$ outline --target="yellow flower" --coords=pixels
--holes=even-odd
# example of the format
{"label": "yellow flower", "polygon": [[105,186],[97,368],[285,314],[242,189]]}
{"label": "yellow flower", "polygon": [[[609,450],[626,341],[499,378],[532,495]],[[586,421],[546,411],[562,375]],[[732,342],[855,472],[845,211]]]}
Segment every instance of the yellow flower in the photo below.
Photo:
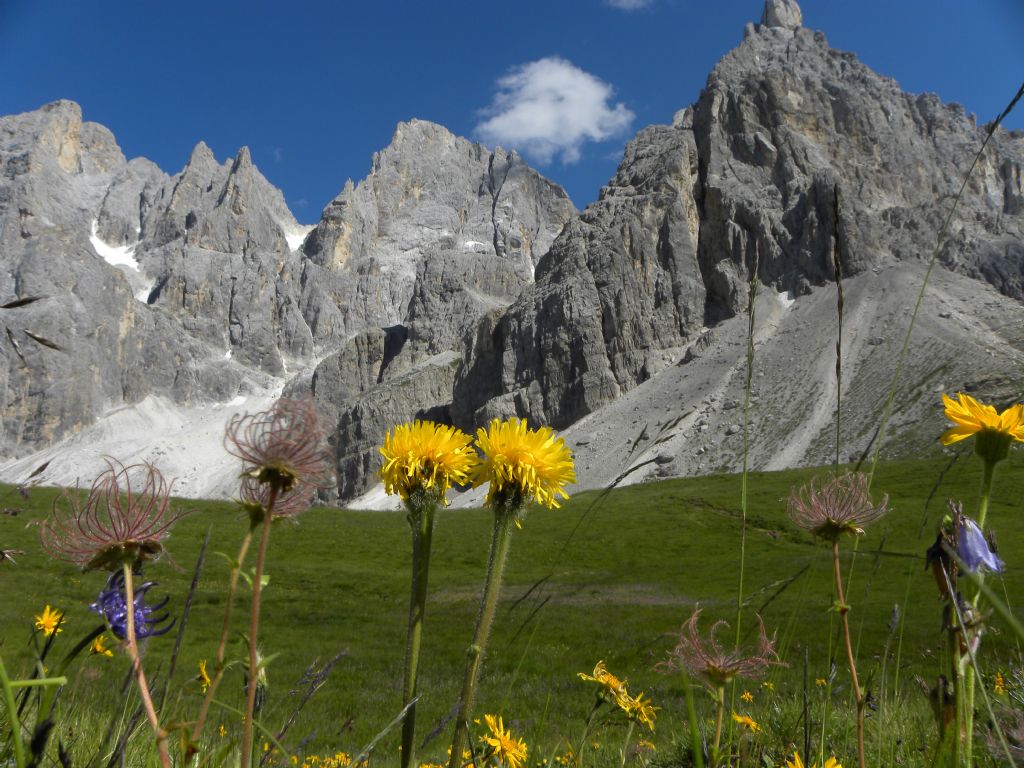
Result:
{"label": "yellow flower", "polygon": [[1006,691],[1005,679],[1001,672],[997,672],[994,683],[994,692],[998,695],[1004,695]]}
{"label": "yellow flower", "polygon": [[972,436],[977,436],[976,451],[986,461],[998,461],[1006,457],[1010,443],[1014,441],[1024,442],[1024,404],[1016,403],[998,414],[993,406],[981,403],[965,393],[959,393],[956,401],[943,393],[945,416],[956,425],[947,430],[940,438],[943,445],[949,445]]}
{"label": "yellow flower", "polygon": [[761,684],[762,687],[768,689],[766,690],[773,691],[775,688],[774,684],[770,681],[763,681]]}
{"label": "yellow flower", "polygon": [[112,651],[105,646],[106,638],[104,635],[99,635],[94,640],[90,647],[90,655],[99,655],[108,657],[112,657],[113,655]]}
{"label": "yellow flower", "polygon": [[384,483],[386,493],[399,495],[406,501],[415,489],[435,489],[446,505],[445,495],[453,483],[461,485],[468,481],[469,473],[480,461],[470,444],[472,438],[454,427],[418,420],[410,424],[399,425],[386,435],[384,445],[379,449],[385,461],[378,474]]}
{"label": "yellow flower", "polygon": [[[793,758],[791,760],[787,760],[783,768],[804,768],[804,764],[798,752],[794,752]],[[827,759],[821,768],[842,768],[841,765],[834,756]],[[817,768],[816,763],[814,768]]]}
{"label": "yellow flower", "polygon": [[823,678],[816,678],[815,682],[816,686],[821,687],[827,686],[828,682],[827,679]]}
{"label": "yellow flower", "polygon": [[199,672],[197,678],[200,684],[202,692],[206,693],[211,683],[211,679],[207,673],[206,662],[205,659],[200,661],[198,666]]}
{"label": "yellow flower", "polygon": [[754,699],[753,694],[749,691],[745,690],[740,697],[744,702],[748,703],[752,703]]}
{"label": "yellow flower", "polygon": [[644,700],[644,695],[642,692],[630,700],[625,710],[628,718],[642,725],[646,725],[653,733],[654,727],[653,721],[656,716],[656,712],[659,708],[653,706],[650,699]]}
{"label": "yellow flower", "polygon": [[599,687],[598,696],[606,701],[613,702],[627,713],[632,700],[628,694],[625,681],[621,680],[607,670],[604,661],[602,660],[596,663],[592,676],[584,673],[577,673],[579,678],[585,681],[597,683]]}
{"label": "yellow flower", "polygon": [[572,453],[562,438],[557,438],[549,427],[530,430],[525,419],[512,418],[504,422],[493,419],[487,429],[477,429],[476,440],[486,459],[473,470],[473,488],[490,481],[486,503],[491,503],[502,496],[507,488],[549,507],[560,507],[555,497],[569,498],[563,487],[576,482]]}
{"label": "yellow flower", "polygon": [[486,735],[482,738],[491,748],[491,755],[495,757],[507,768],[520,768],[525,762],[527,758],[527,746],[523,740],[514,738],[510,732],[504,729],[502,718],[491,715],[485,715],[485,721],[490,731],[490,735]]}
{"label": "yellow flower", "polygon": [[35,616],[35,628],[42,631],[44,635],[49,636],[64,631],[58,626],[62,623],[63,617],[63,612],[53,609],[47,603],[42,614]]}
{"label": "yellow flower", "polygon": [[753,733],[758,733],[763,730],[759,724],[750,717],[746,715],[740,715],[733,711],[732,717],[735,722],[745,727]]}
{"label": "yellow flower", "polygon": [[220,724],[218,730],[218,736],[223,737],[227,735],[227,730],[224,724]]}

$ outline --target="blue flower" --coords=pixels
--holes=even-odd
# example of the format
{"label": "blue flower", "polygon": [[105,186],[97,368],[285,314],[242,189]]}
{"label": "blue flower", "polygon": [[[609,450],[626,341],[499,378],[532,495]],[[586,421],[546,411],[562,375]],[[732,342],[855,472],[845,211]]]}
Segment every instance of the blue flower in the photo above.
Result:
{"label": "blue flower", "polygon": [[[123,571],[112,573],[96,602],[90,605],[90,609],[104,617],[114,634],[120,639],[125,639],[127,635],[127,622],[128,616]],[[145,601],[146,593],[151,587],[156,586],[156,582],[146,582],[135,588],[134,601],[134,620],[136,637],[140,639],[152,636],[158,636],[169,632],[175,623],[173,619],[162,627],[158,626],[166,621],[170,617],[168,612],[159,613],[169,601],[169,597],[154,605],[146,605]]]}
{"label": "blue flower", "polygon": [[980,527],[970,518],[962,517],[957,538],[957,554],[964,563],[968,571],[974,572],[983,567],[993,572],[1002,572],[1004,565],[1003,561],[994,553]]}

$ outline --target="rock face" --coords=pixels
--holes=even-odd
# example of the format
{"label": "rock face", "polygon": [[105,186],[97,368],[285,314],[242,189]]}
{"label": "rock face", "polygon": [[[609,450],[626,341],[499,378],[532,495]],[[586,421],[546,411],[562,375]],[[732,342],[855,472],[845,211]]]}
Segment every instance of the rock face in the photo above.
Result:
{"label": "rock face", "polygon": [[[791,0],[768,0],[760,27],[749,26],[745,40],[715,67],[697,103],[677,114],[672,126],[644,128],[630,144],[616,175],[599,199],[568,226],[539,265],[536,282],[506,312],[483,323],[455,381],[454,416],[466,427],[492,416],[517,415],[563,427],[608,404],[655,373],[705,326],[715,325],[745,310],[752,270],[762,285],[798,296],[834,279],[836,243],[843,277],[907,261],[927,260],[964,171],[986,135],[958,105],[943,105],[932,95],[912,96],[858,62],[852,54],[831,50],[822,34],[802,29],[800,8]],[[959,207],[941,251],[941,263],[952,270],[987,281],[1009,298],[1024,299],[1024,217],[1021,210],[1022,137],[999,130],[993,135]]]}
{"label": "rock face", "polygon": [[[303,275],[303,311],[317,339],[333,339],[339,350],[324,357],[307,385],[323,411],[338,425],[334,445],[338,459],[339,492],[343,497],[362,492],[371,481],[383,435],[394,423],[418,416],[448,421],[455,370],[467,334],[486,314],[506,308],[533,279],[536,265],[575,210],[564,191],[529,168],[517,154],[487,150],[426,121],[400,123],[390,146],[374,156],[371,174],[356,186],[350,183],[328,207],[306,242]],[[306,391],[304,382],[289,391]]]}
{"label": "rock face", "polygon": [[[755,376],[751,466],[774,468],[827,460],[835,448],[832,382],[836,264],[846,289],[842,444],[852,452],[868,446],[905,321],[955,192],[986,134],[960,107],[909,94],[805,28],[795,0],[769,0],[739,46],[717,63],[697,101],[666,124],[638,132],[598,200],[578,215],[563,190],[529,168],[517,154],[483,148],[424,121],[402,122],[361,183],[347,183],[313,227],[301,227],[245,149],[222,164],[202,142],[174,177],[144,159],[126,160],[107,129],[85,121],[71,101],[0,119],[0,304],[41,296],[0,310],[0,455],[22,461],[0,465],[0,477],[20,481],[40,448],[66,468],[94,433],[110,442],[126,424],[153,424],[168,409],[219,444],[214,423],[244,398],[263,405],[281,392],[312,395],[332,427],[340,498],[352,498],[373,484],[382,434],[396,422],[425,417],[473,428],[490,418],[517,415],[568,430],[578,442],[582,482],[600,486],[639,456],[644,463],[633,479],[737,467],[750,289],[757,287],[759,368]],[[1024,188],[1024,136],[995,129],[953,217],[919,321],[926,344],[908,355],[889,444],[942,429],[920,404],[958,387],[1001,402],[1021,398],[1014,374],[1024,362]],[[185,467],[189,488],[223,488],[202,479],[206,460]],[[162,442],[163,455],[189,454]]]}

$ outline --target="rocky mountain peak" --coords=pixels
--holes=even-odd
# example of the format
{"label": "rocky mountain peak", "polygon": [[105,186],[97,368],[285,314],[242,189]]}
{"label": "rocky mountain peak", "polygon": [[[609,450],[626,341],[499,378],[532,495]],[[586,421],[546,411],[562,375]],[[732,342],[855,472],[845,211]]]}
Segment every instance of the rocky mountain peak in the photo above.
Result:
{"label": "rocky mountain peak", "polygon": [[766,0],[761,19],[761,25],[765,27],[795,30],[802,27],[802,11],[795,0]]}

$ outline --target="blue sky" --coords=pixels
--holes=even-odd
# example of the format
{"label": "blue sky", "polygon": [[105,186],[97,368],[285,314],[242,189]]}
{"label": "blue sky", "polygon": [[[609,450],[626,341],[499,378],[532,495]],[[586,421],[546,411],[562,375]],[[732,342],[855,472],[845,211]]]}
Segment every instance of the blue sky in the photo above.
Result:
{"label": "blue sky", "polygon": [[[204,139],[222,162],[246,144],[263,174],[282,189],[298,221],[312,224],[348,178],[359,180],[368,173],[372,153],[388,145],[397,122],[415,117],[441,123],[457,134],[507,147],[516,143],[535,168],[564,186],[581,209],[613,174],[625,141],[644,125],[669,122],[675,111],[695,101],[715,61],[741,41],[744,23],[760,19],[761,0],[520,0],[514,3],[425,0],[362,2],[217,2],[212,0],[52,2],[0,0],[0,115],[26,111],[62,97],[81,103],[85,118],[110,127],[127,156],[146,156],[170,174],[179,171],[196,142]],[[931,91],[962,104],[982,122],[995,118],[1024,79],[1024,0],[804,0],[804,26],[822,30],[833,47],[853,51],[874,70],[894,78],[909,92]],[[570,110],[552,115],[543,94],[553,82],[557,93],[569,96]],[[1024,129],[1024,106],[1019,106],[1006,125]]]}

